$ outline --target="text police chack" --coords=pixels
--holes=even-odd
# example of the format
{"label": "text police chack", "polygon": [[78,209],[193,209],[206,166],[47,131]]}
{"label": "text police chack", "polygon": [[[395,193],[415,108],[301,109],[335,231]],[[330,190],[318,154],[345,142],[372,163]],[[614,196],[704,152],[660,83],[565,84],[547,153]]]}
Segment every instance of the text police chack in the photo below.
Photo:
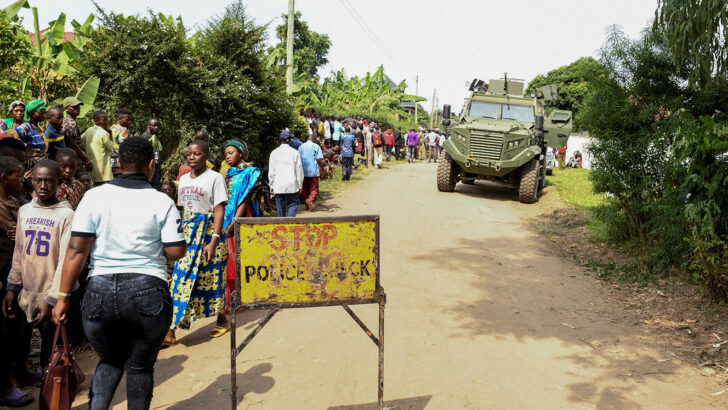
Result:
{"label": "text police chack", "polygon": [[332,263],[323,259],[329,259],[326,257],[321,260],[300,264],[292,263],[285,261],[263,265],[248,265],[244,266],[244,274],[245,282],[250,284],[251,280],[268,281],[278,281],[280,282],[293,281],[316,282],[335,277],[342,281],[349,277],[371,277],[374,267],[374,260],[363,260],[349,261],[339,260]]}

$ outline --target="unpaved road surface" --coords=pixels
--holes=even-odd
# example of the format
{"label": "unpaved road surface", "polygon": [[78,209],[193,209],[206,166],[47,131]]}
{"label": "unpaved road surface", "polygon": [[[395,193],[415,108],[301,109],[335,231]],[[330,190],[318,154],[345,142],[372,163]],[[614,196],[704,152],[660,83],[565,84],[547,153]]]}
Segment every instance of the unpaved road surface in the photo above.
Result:
{"label": "unpaved road surface", "polygon": [[[328,203],[329,211],[317,211],[313,216],[371,214],[381,214],[382,284],[387,293],[385,345],[385,401],[389,408],[408,409],[680,408],[691,409],[725,407],[728,395],[710,396],[726,387],[656,345],[648,332],[631,325],[627,314],[601,297],[603,284],[584,274],[577,266],[551,253],[529,226],[527,207],[516,202],[513,191],[492,184],[459,185],[455,193],[439,193],[435,187],[435,164],[417,163],[378,171]],[[375,409],[377,394],[377,348],[340,307],[285,310],[275,316],[238,358],[239,409]],[[153,409],[229,409],[229,337],[209,340],[212,320],[194,322],[191,333],[178,332],[179,344],[161,352],[158,362]],[[262,311],[239,314],[239,341],[253,328]],[[376,305],[352,307],[373,330],[378,326]],[[123,382],[113,408],[126,409]],[[92,353],[85,354],[83,364],[89,375],[96,361]],[[86,400],[85,391],[76,403],[81,406]]]}

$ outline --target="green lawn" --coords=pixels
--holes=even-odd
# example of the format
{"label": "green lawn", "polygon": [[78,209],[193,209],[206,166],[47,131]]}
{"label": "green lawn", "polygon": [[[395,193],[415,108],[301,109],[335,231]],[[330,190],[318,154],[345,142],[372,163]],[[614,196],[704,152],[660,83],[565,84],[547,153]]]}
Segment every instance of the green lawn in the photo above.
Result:
{"label": "green lawn", "polygon": [[594,194],[589,179],[589,170],[585,169],[563,168],[557,168],[553,170],[553,175],[546,177],[547,184],[552,185],[556,187],[560,197],[569,205],[581,210],[589,210],[598,206],[604,202],[605,198],[604,194]]}
{"label": "green lawn", "polygon": [[603,222],[594,217],[594,212],[596,208],[603,204],[606,198],[604,194],[594,194],[589,178],[589,170],[585,169],[563,168],[557,168],[553,170],[553,175],[546,177],[547,185],[555,186],[560,198],[573,208],[585,216],[587,226],[591,232],[590,240],[596,242],[606,242],[606,228]]}

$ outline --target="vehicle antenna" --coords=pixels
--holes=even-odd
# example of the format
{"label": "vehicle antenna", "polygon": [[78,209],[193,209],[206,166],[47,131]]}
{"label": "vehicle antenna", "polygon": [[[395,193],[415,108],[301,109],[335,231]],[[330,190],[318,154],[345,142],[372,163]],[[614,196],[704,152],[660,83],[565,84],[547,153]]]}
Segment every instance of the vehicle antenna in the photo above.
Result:
{"label": "vehicle antenna", "polygon": [[504,73],[504,89],[506,96],[506,100],[509,112],[510,110],[509,100],[508,83],[507,73],[508,72]]}

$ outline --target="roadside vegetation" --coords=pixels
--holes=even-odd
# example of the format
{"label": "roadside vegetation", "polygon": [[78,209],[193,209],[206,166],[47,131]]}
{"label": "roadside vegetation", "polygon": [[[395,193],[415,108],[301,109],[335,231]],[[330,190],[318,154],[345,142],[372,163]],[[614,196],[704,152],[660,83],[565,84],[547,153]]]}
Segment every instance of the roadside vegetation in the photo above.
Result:
{"label": "roadside vegetation", "polygon": [[[597,61],[604,70],[585,70],[582,76],[565,76],[560,88],[580,91],[570,93],[577,99],[566,101],[575,109],[580,128],[595,136],[595,141],[589,149],[592,156],[592,169],[589,179],[594,192],[603,195],[603,205],[587,206],[588,199],[572,195],[568,187],[580,183],[578,173],[563,181],[552,180],[568,204],[585,210],[602,225],[601,238],[628,253],[632,259],[624,265],[594,262],[593,267],[603,272],[618,273],[621,278],[645,283],[667,277],[701,285],[715,301],[728,302],[728,141],[728,49],[724,40],[728,19],[725,1],[709,0],[700,3],[659,2],[654,25],[647,27],[638,39],[628,39],[617,26],[611,28]],[[588,66],[583,62],[554,71]],[[583,87],[567,87],[578,80]],[[558,73],[552,72],[543,77],[557,78]]]}
{"label": "roadside vegetation", "polygon": [[590,171],[586,169],[564,168],[555,168],[551,176],[546,177],[547,185],[551,185],[555,187],[561,199],[568,205],[581,215],[585,224],[589,228],[590,234],[589,239],[594,242],[606,242],[608,239],[605,234],[605,222],[597,217],[599,209],[605,205],[606,197],[604,194],[598,194],[594,192],[591,182],[589,178]]}

